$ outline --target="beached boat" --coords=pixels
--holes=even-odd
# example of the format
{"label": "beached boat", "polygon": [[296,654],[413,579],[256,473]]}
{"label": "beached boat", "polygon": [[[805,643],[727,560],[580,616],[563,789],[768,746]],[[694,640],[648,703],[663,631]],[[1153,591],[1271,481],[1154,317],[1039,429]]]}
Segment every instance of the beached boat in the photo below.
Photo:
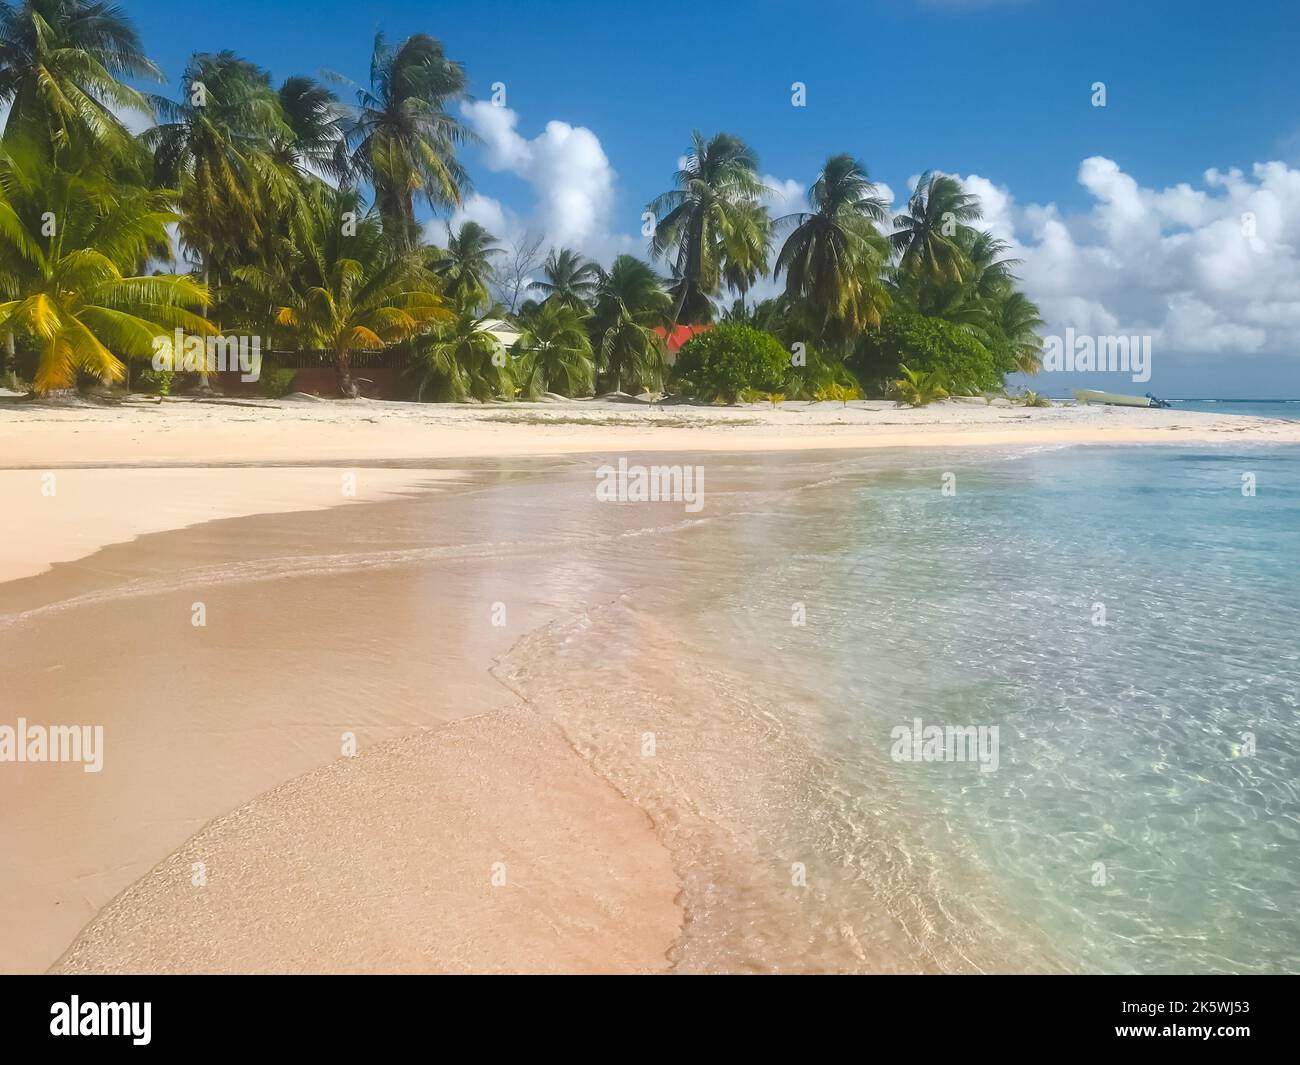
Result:
{"label": "beached boat", "polygon": [[1091,404],[1096,403],[1132,407],[1157,407],[1159,403],[1149,396],[1135,396],[1082,389],[1074,389],[1073,394],[1075,401],[1081,404]]}

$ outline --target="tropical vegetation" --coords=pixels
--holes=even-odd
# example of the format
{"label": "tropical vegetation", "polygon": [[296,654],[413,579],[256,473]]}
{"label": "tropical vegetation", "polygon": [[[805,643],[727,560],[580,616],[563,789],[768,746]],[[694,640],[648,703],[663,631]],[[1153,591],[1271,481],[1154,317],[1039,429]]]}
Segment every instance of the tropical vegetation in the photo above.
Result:
{"label": "tropical vegetation", "polygon": [[[433,35],[373,39],[365,84],[295,73],[281,80],[231,49],[195,53],[169,92],[125,11],[106,0],[20,0],[0,7],[0,333],[5,369],[40,394],[96,383],[165,392],[235,385],[229,376],[161,371],[151,362],[156,337],[256,335],[267,351],[264,394],[281,395],[295,380],[344,398],[374,392],[369,366],[383,367],[390,395],[451,402],[674,391],[701,402],[733,402],[742,397],[849,400],[865,393],[903,399],[1001,390],[1005,374],[1039,369],[1041,316],[1019,286],[1010,246],[981,225],[981,204],[957,178],[928,170],[896,213],[854,152],[834,153],[809,180],[806,208],[774,217],[755,148],[733,132],[694,133],[667,189],[648,204],[647,253],[598,262],[577,249],[514,239],[456,214],[472,189],[462,153],[476,138],[459,119],[470,76]],[[499,284],[506,261],[514,282]]]}

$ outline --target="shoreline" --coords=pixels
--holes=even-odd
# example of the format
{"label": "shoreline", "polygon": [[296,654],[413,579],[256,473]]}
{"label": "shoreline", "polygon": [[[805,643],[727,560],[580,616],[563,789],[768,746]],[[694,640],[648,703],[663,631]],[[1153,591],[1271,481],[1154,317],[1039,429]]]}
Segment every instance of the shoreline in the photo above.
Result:
{"label": "shoreline", "polygon": [[158,407],[0,406],[0,469],[46,469],[62,467],[288,464],[328,464],[439,461],[637,451],[726,452],[1071,444],[1206,443],[1300,443],[1300,421],[1153,409],[1063,406],[1042,408],[948,402],[915,410],[884,402],[754,404],[731,407],[659,406],[602,401],[468,405],[351,401],[224,403],[177,400]]}
{"label": "shoreline", "polygon": [[[0,584],[7,619],[38,609],[22,626],[0,624],[13,705],[43,724],[83,718],[107,722],[108,755],[99,775],[64,766],[6,765],[0,776],[0,801],[27,812],[2,826],[4,972],[40,972],[63,964],[117,971],[269,971],[304,937],[340,932],[337,951],[324,939],[287,966],[294,971],[511,971],[658,972],[681,923],[676,876],[647,816],[595,773],[550,721],[530,710],[490,672],[521,635],[553,620],[564,603],[513,604],[509,626],[465,632],[462,620],[486,576],[522,586],[533,560],[529,555],[457,547],[481,507],[511,506],[530,477],[502,486],[472,475],[469,484],[493,495],[436,490],[358,507],[246,516],[156,533],[100,549],[88,565],[66,564],[28,580]],[[357,563],[334,568],[343,555],[313,555],[314,545],[347,541],[404,508],[445,517],[450,550],[432,547],[418,568],[390,561],[387,537],[357,544]],[[208,610],[208,629],[187,655],[184,675],[141,683],[141,665],[153,659],[148,633],[185,634],[196,575]],[[272,631],[296,630],[265,662],[229,663],[232,629],[249,612]],[[383,626],[383,669],[357,693],[333,679],[364,676],[375,651],[355,634]],[[195,845],[208,850],[209,890],[197,893],[179,856]],[[173,950],[200,916],[221,913],[230,934],[188,939],[189,954]],[[279,951],[243,933],[249,907],[283,932]],[[537,949],[491,959],[497,928],[505,926]],[[506,861],[516,893],[482,894],[496,860]],[[93,938],[102,923],[139,918],[147,926],[122,937]],[[85,636],[80,669],[64,670],[61,650],[74,632]],[[435,574],[439,594],[400,605],[416,580]],[[287,844],[312,834],[320,846],[284,863]],[[282,842],[250,861],[245,851],[278,832]],[[340,758],[339,734],[356,733],[357,756]],[[190,915],[161,939],[149,936],[181,911]],[[369,865],[392,857],[382,884],[374,882]],[[245,545],[261,544],[275,530],[258,558],[245,558]],[[569,929],[560,948],[544,950],[559,928]],[[346,604],[349,624],[340,630],[331,617]],[[577,548],[561,545],[546,552],[562,558]],[[281,540],[308,554],[282,553]],[[572,592],[574,607],[593,591]],[[488,852],[508,840],[506,857]],[[413,920],[426,935],[407,934]]]}
{"label": "shoreline", "polygon": [[[485,955],[459,955],[430,946],[435,942],[459,942],[438,919],[444,899],[453,898],[462,924],[474,913],[485,913],[479,877],[483,861],[467,859],[457,826],[470,826],[480,841],[478,857],[487,859],[487,845],[504,832],[518,830],[516,853],[526,863],[527,842],[537,844],[537,854],[554,854],[563,824],[580,816],[579,810],[597,812],[608,830],[600,844],[561,876],[541,878],[537,892],[547,900],[539,911],[506,908],[477,926],[476,950],[491,939],[493,922],[517,922],[519,935],[540,944],[546,937],[529,921],[539,919],[544,926],[586,930],[601,929],[607,946],[601,954],[561,953],[548,961],[544,951],[514,959],[519,968],[540,972],[553,962],[562,971],[661,971],[673,967],[666,960],[676,940],[665,941],[665,929],[672,925],[680,931],[684,920],[678,876],[668,847],[658,833],[654,814],[590,761],[582,740],[548,714],[534,713],[520,692],[502,681],[493,666],[554,619],[554,613],[543,612],[511,622],[506,642],[492,646],[475,636],[471,651],[456,644],[451,650],[483,665],[474,678],[429,689],[440,707],[441,721],[432,725],[409,714],[390,714],[372,727],[357,758],[319,760],[322,746],[309,746],[289,763],[267,761],[246,778],[264,782],[250,794],[236,780],[205,798],[207,816],[185,822],[179,839],[172,829],[161,855],[155,851],[126,885],[119,886],[77,924],[80,929],[52,965],[62,971],[197,971],[195,952],[200,952],[213,971],[277,971],[273,966],[282,963],[287,971],[297,971],[318,959],[321,971],[426,971],[430,956],[451,971],[471,971],[493,964]],[[396,477],[360,508],[324,505],[324,509],[307,510],[292,504],[302,499],[301,488],[319,474],[335,479],[345,467],[335,463],[325,466],[275,464],[273,478],[280,478],[284,497],[276,499],[277,487],[259,497],[253,488],[269,471],[263,467],[167,467],[177,478],[153,478],[154,497],[135,508],[123,508],[110,491],[78,496],[81,522],[102,523],[106,514],[123,510],[150,512],[162,518],[187,512],[174,504],[175,484],[194,477],[198,483],[220,469],[231,477],[231,490],[238,496],[240,479],[248,478],[241,514],[227,514],[225,523],[201,517],[178,526],[149,529],[150,539],[109,542],[93,551],[94,563],[61,565],[19,586],[10,582],[0,586],[13,592],[13,601],[29,598],[61,582],[88,581],[97,571],[119,577],[141,560],[150,565],[157,549],[175,550],[184,561],[174,590],[187,594],[195,572],[187,552],[214,540],[213,559],[243,558],[241,544],[261,543],[261,529],[288,528],[308,531],[310,538],[330,542],[326,529],[364,529],[371,509],[406,505],[396,495],[437,508],[456,503],[460,493],[445,490],[447,481],[464,476],[470,484],[490,484],[468,468],[390,467]],[[525,449],[556,429],[510,426],[497,441],[497,457],[541,458],[551,453],[573,456],[599,452],[688,451],[741,454],[764,450],[772,453],[810,451],[821,445],[788,446],[790,438],[771,435],[771,422],[759,423],[766,435],[750,435],[749,446],[735,447],[741,427],[638,430],[635,411],[629,419],[632,428],[597,426],[565,441],[567,449],[555,453]],[[317,833],[321,847],[338,844],[339,835],[352,841],[335,855],[357,876],[303,887],[300,882],[306,869],[317,868],[324,860],[304,851],[295,862],[278,860],[285,847],[263,847],[261,860],[250,862],[240,855],[250,817],[258,822],[252,838],[263,842],[274,837],[286,844],[310,832]],[[1275,432],[1278,426],[1290,430],[1290,423],[1267,423],[1262,427],[1221,425],[1235,417],[1211,418],[1194,432],[1165,429],[1160,443],[1214,442],[1267,444],[1300,442],[1300,426],[1286,433]],[[283,943],[314,942],[314,954],[256,954],[260,947],[241,933],[224,940],[219,929],[234,926],[250,899],[277,899],[256,912],[283,933]],[[196,846],[217,855],[215,867],[228,870],[221,890],[196,897],[184,875],[195,859]],[[1039,427],[1048,439],[1040,440],[1021,429],[989,443],[1018,445],[1081,443],[1070,435],[1099,433],[1097,426],[1064,424]],[[962,421],[950,426],[941,422],[927,431],[913,426],[910,446],[955,447],[952,437],[970,443],[971,427]],[[423,894],[429,890],[430,865],[449,848],[457,848],[459,879],[431,900]],[[430,936],[418,950],[403,941],[404,924],[390,907],[393,885],[398,885],[405,913],[421,914]],[[238,699],[264,698],[274,712],[293,692],[285,678],[271,689],[238,678],[230,691]],[[471,441],[447,439],[446,425],[439,427],[441,454],[411,454],[406,462],[454,462],[456,446],[479,446],[477,431],[470,425]],[[242,604],[259,618],[270,612],[272,598],[298,599],[276,591],[275,573],[258,571],[243,588],[268,597],[265,609]],[[452,822],[429,821],[414,799],[442,787],[451,800]],[[557,900],[574,896],[573,883],[596,884],[600,859],[609,858],[608,878],[585,896],[583,915],[576,917]],[[453,559],[453,568],[466,570],[467,587],[478,587],[490,556],[467,555]],[[367,860],[394,850],[407,858],[388,869],[382,884],[366,879]],[[349,836],[348,827],[374,809],[394,810],[393,817],[370,832]],[[836,434],[832,451],[869,450],[893,446],[891,436],[876,434],[874,446],[859,449],[854,442],[862,432]],[[463,748],[464,759],[457,766],[438,756],[441,741],[463,735],[476,737]],[[523,488],[510,484],[497,494],[507,505],[506,516],[527,513],[534,504],[518,497]],[[111,484],[116,476],[142,467],[96,468],[79,466],[89,483]],[[329,446],[356,446],[355,433],[361,425],[335,423]],[[651,915],[637,933],[635,945],[621,943],[628,913]],[[540,806],[538,797],[558,790],[576,803],[568,812]],[[478,707],[490,704],[486,713],[467,713],[464,695],[472,685],[482,692],[484,683],[496,691],[479,697]],[[321,929],[345,929],[343,940],[354,952],[346,957],[336,952]],[[93,604],[69,612],[71,627],[112,607]],[[418,450],[426,444],[400,440],[387,431],[378,442],[393,450]],[[242,601],[244,597],[218,582],[204,599]],[[145,622],[166,595],[148,590],[140,606]],[[357,591],[368,588],[374,577],[360,567],[347,587]],[[269,443],[267,434],[251,434],[242,445],[248,453]],[[192,726],[207,727],[203,704],[188,707]],[[1092,443],[1119,444],[1134,442],[1115,438],[1134,429],[1121,427]],[[204,437],[202,424],[187,428],[187,446],[196,447]],[[336,712],[319,720],[321,736],[339,728]],[[28,688],[62,709],[57,685],[51,697],[34,681]],[[661,446],[644,449],[627,445],[629,439],[653,436]],[[699,442],[693,447],[682,447],[663,434],[685,434]],[[496,758],[503,745],[517,744],[515,761]],[[544,557],[564,556],[570,547],[544,545]],[[449,614],[458,596],[439,588]],[[493,525],[498,535],[507,528],[515,536],[519,531],[508,521]],[[528,571],[528,565],[516,558],[516,584]],[[547,474],[545,464],[531,462],[524,472]],[[110,451],[105,461],[125,461],[135,456]],[[848,932],[854,955],[864,956],[851,928]],[[402,761],[401,751],[423,750],[423,756]],[[164,707],[149,705],[140,707],[155,718]],[[141,865],[140,848],[124,860]],[[259,501],[273,503],[268,511],[251,509]],[[314,432],[311,420],[290,423]],[[543,491],[552,478],[545,476],[535,479]],[[190,787],[186,774],[175,769],[177,780]],[[316,661],[329,661],[331,656],[315,649]],[[382,929],[374,941],[365,938],[370,929]],[[203,750],[196,767],[213,757]],[[37,892],[58,882],[57,874],[47,885],[36,885]],[[107,434],[101,433],[91,446],[101,446]],[[611,874],[614,857],[625,864]],[[31,473],[9,469],[6,473],[29,477]],[[302,740],[295,733],[291,745],[302,748]],[[402,653],[385,647],[383,653],[397,657]],[[205,669],[202,658],[194,664],[197,673]],[[234,722],[219,718],[224,728],[234,728]],[[311,914],[328,914],[312,925]],[[190,953],[174,953],[183,942]],[[371,846],[382,837],[388,848]],[[256,720],[256,706],[244,711]],[[594,589],[584,589],[583,598],[589,600]],[[30,665],[19,652],[13,660]],[[524,823],[534,825],[526,833],[518,828]],[[53,657],[43,670],[57,668]],[[321,583],[310,575],[304,578],[313,585]],[[866,950],[874,957],[875,949],[867,941]],[[976,430],[987,437],[999,431]],[[356,666],[342,671],[355,676]],[[396,589],[402,580],[388,579]],[[304,637],[303,646],[317,647]],[[272,553],[269,562],[283,561]],[[28,543],[42,539],[29,534]],[[283,437],[283,425],[273,435]],[[276,446],[292,446],[281,439]],[[804,442],[823,437],[805,436]]]}
{"label": "shoreline", "polygon": [[[449,463],[627,453],[731,453],[1109,445],[1300,444],[1300,422],[1171,410],[1082,407],[1029,408],[949,402],[915,410],[884,402],[756,404],[734,407],[660,407],[604,401],[470,405],[326,401],[172,401],[161,406],[0,405],[0,487],[15,534],[0,545],[0,583],[37,575],[56,563],[79,561],[107,545],[222,518],[314,510],[444,487],[459,474]],[[44,494],[50,474],[65,490],[54,498]],[[341,492],[341,477],[356,473],[350,496]]]}

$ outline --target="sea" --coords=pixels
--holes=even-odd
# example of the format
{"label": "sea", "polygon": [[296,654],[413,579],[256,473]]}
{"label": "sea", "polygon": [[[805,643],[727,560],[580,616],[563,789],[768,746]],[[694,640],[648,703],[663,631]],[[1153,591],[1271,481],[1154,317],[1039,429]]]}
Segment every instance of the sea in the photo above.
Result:
{"label": "sea", "polygon": [[[48,966],[92,914],[205,823],[281,782],[337,758],[342,730],[368,745],[510,704],[547,720],[599,776],[646,813],[681,882],[682,932],[668,959],[678,972],[877,972],[1298,973],[1300,961],[1300,447],[1233,443],[569,457],[472,462],[457,489],[306,514],[263,515],[148,536],[0,592],[0,674],[12,705],[32,720],[103,722],[112,741],[104,773],[6,774],[0,919],[13,942],[62,900],[67,916],[1,958],[10,970]],[[619,462],[695,466],[696,503],[601,501],[601,468]],[[207,603],[208,630],[191,628],[193,602]]]}

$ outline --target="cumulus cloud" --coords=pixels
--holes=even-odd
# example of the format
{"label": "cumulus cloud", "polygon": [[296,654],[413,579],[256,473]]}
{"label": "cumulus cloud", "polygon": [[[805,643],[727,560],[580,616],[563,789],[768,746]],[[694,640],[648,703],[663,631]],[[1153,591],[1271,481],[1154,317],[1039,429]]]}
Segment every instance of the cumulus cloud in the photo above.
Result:
{"label": "cumulus cloud", "polygon": [[[494,172],[510,172],[528,183],[537,199],[534,214],[525,224],[543,234],[549,244],[587,248],[610,241],[610,216],[616,175],[597,137],[591,130],[557,120],[548,121],[541,133],[530,139],[518,133],[518,113],[483,100],[462,105],[462,111],[470,127],[483,139],[485,165]],[[485,197],[476,197],[461,210],[492,214],[492,201]],[[504,209],[497,203],[495,209],[504,212],[497,224],[506,225]]]}
{"label": "cumulus cloud", "polygon": [[1076,178],[1092,199],[1088,209],[1067,216],[1054,204],[1018,204],[1009,189],[979,175],[958,176],[966,190],[981,196],[987,228],[1012,243],[1025,289],[1042,309],[1049,333],[1061,334],[1070,326],[1079,334],[1149,334],[1158,354],[1292,354],[1295,328],[1300,321],[1300,171],[1279,162],[1257,163],[1249,172],[1206,170],[1199,183],[1149,188],[1110,159],[1096,155],[1081,162]]}
{"label": "cumulus cloud", "polygon": [[767,191],[762,199],[774,221],[790,214],[808,211],[807,196],[807,187],[794,179],[783,179],[770,175],[763,175],[761,179]]}

